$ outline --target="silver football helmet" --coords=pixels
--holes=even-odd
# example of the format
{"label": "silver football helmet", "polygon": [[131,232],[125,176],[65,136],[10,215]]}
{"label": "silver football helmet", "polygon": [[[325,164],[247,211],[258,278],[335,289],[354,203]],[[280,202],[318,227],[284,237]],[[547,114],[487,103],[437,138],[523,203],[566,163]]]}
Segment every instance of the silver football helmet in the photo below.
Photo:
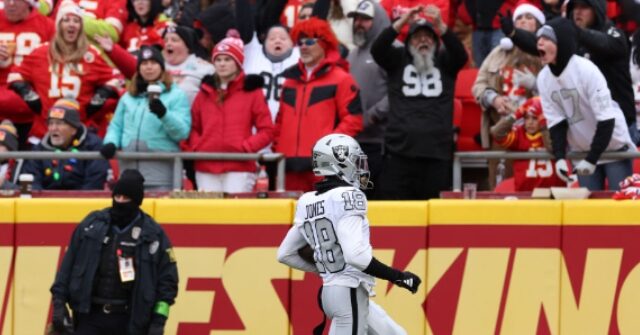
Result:
{"label": "silver football helmet", "polygon": [[340,134],[331,134],[325,136],[318,140],[313,148],[312,158],[313,162],[313,171],[316,176],[336,176],[353,186],[364,190],[370,188],[372,185],[369,180],[370,174],[368,167],[367,157],[361,149],[357,141],[348,135]]}

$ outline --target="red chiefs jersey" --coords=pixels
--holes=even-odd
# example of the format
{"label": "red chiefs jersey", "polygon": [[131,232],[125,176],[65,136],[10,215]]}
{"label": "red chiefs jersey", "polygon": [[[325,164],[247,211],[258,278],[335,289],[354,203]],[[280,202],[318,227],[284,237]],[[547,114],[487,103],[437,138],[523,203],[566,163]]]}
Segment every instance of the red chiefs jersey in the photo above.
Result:
{"label": "red chiefs jersey", "polygon": [[13,56],[5,61],[0,63],[0,120],[7,118],[16,123],[27,123],[31,122],[33,118],[33,114],[21,98],[14,92],[7,88],[7,78],[10,72],[12,66],[20,65],[24,57],[29,54],[36,48],[42,44],[51,40],[55,32],[53,21],[49,18],[42,15],[33,10],[25,20],[15,23],[9,22],[6,18],[4,11],[0,10],[0,44],[9,44],[13,50]]}
{"label": "red chiefs jersey", "polygon": [[[440,10],[442,19],[448,26],[452,26],[449,20],[450,0],[381,0],[380,3],[387,13],[392,22],[398,19],[412,8],[419,5],[436,5]],[[405,25],[396,40],[403,42],[408,34],[408,25]]]}
{"label": "red chiefs jersey", "polygon": [[90,45],[81,62],[77,63],[65,63],[52,65],[49,58],[49,43],[46,43],[33,51],[29,56],[25,57],[21,65],[14,68],[8,79],[9,83],[23,80],[31,83],[34,89],[41,99],[43,107],[40,118],[35,118],[31,131],[31,135],[41,138],[47,131],[46,120],[47,111],[57,99],[65,97],[76,99],[79,103],[81,119],[86,125],[99,127],[104,120],[86,120],[85,109],[94,94],[97,87],[105,85],[113,86],[117,91],[123,86],[124,78],[118,70],[109,66],[100,55],[98,49]]}
{"label": "red chiefs jersey", "polygon": [[[120,34],[122,33],[126,22],[128,14],[126,4],[126,0],[73,0],[77,5],[83,9],[86,15],[98,19],[104,20],[114,26]],[[58,9],[62,1],[57,1],[56,7],[50,17],[56,17]]]}
{"label": "red chiefs jersey", "polygon": [[[531,159],[529,160],[514,160],[513,165],[514,181],[516,191],[530,191],[537,187],[566,186],[566,183],[559,179],[555,174],[555,169],[554,162],[550,160],[541,160]],[[527,134],[523,126],[515,126],[507,136],[500,140],[496,140],[497,143],[507,149],[515,151],[545,151],[541,132],[534,135]]]}
{"label": "red chiefs jersey", "polygon": [[137,51],[141,45],[154,45],[152,44],[164,45],[164,41],[162,35],[167,26],[168,22],[166,21],[161,21],[155,20],[153,27],[142,27],[136,22],[131,22],[126,25],[120,40],[120,45],[128,51],[133,52]]}
{"label": "red chiefs jersey", "polygon": [[285,26],[292,28],[298,21],[298,15],[302,6],[310,0],[288,0],[288,1],[284,9],[280,18],[280,22]]}

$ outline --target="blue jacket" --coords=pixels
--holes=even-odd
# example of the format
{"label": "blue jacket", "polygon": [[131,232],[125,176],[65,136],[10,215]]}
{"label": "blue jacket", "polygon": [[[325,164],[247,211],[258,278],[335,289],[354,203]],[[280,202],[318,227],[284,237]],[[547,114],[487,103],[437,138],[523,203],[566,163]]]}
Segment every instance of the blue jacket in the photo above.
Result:
{"label": "blue jacket", "polygon": [[187,138],[191,128],[191,118],[190,105],[185,93],[174,84],[168,89],[161,83],[163,90],[159,98],[168,111],[161,120],[149,110],[149,105],[147,95],[132,96],[128,93],[124,94],[119,101],[114,116],[109,125],[104,143],[113,143],[117,148],[128,149],[127,151],[179,151],[179,141]]}
{"label": "blue jacket", "polygon": [[[21,173],[28,173],[34,175],[34,181],[32,186],[34,190],[99,190],[103,189],[107,176],[107,172],[110,167],[109,162],[101,159],[95,160],[85,160],[70,159],[66,160],[26,160],[23,169]],[[54,147],[50,144],[49,133],[47,133],[41,142],[33,148],[33,151],[99,151],[102,146],[102,142],[100,138],[92,132],[88,131],[86,127],[82,125],[78,132],[70,147],[65,150]]]}

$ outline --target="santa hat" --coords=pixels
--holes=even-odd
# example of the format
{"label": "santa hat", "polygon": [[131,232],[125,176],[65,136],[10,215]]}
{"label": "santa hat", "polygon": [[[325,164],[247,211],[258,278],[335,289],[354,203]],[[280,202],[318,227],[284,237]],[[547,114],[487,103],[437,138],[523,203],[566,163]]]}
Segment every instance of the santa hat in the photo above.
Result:
{"label": "santa hat", "polygon": [[311,18],[297,23],[294,27],[291,33],[292,40],[297,43],[302,38],[318,38],[318,41],[325,51],[332,50],[338,50],[339,43],[335,35],[327,21],[313,17]]}
{"label": "santa hat", "polygon": [[234,59],[234,60],[241,69],[244,61],[244,45],[243,41],[239,38],[235,37],[226,37],[215,46],[213,50],[212,63],[218,55],[227,55]]}
{"label": "santa hat", "polygon": [[516,7],[512,17],[514,23],[518,17],[525,14],[529,14],[533,16],[537,20],[540,25],[544,25],[546,21],[544,13],[538,8],[531,4],[527,3],[523,3]]}
{"label": "santa hat", "polygon": [[68,14],[72,14],[82,18],[84,13],[82,9],[72,0],[63,0],[59,7],[56,17],[55,23],[57,27],[62,18]]}

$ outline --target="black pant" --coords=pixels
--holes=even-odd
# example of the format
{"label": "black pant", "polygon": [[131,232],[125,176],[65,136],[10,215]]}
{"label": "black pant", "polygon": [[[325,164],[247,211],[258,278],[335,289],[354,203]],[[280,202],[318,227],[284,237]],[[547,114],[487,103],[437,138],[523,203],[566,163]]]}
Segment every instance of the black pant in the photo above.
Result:
{"label": "black pant", "polygon": [[381,185],[378,194],[378,199],[395,200],[427,200],[433,198],[438,198],[441,191],[447,190],[450,186],[451,161],[445,160],[426,158],[412,158],[404,157],[386,152],[384,158]]}
{"label": "black pant", "polygon": [[74,335],[127,335],[127,328],[129,321],[130,315],[126,313],[117,313],[107,314],[94,308],[93,307],[89,314],[78,313],[74,313],[74,317],[76,320],[76,327]]}

